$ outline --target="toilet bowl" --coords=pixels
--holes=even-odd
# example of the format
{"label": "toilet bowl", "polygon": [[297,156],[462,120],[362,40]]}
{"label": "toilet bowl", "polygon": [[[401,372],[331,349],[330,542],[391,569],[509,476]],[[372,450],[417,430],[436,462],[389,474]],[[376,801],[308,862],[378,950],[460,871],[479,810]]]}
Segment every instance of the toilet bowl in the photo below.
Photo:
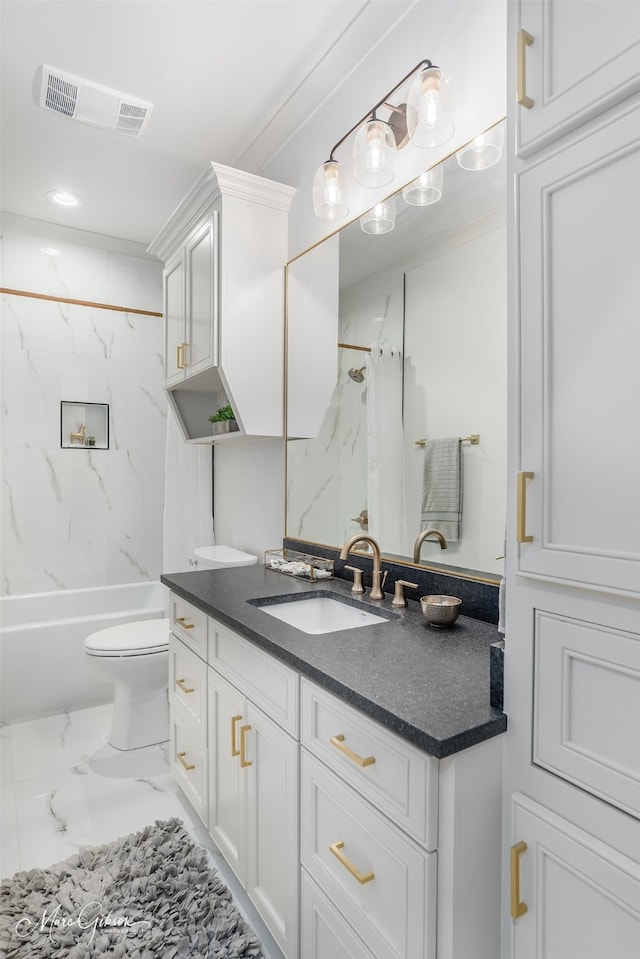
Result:
{"label": "toilet bowl", "polygon": [[130,750],[165,742],[169,737],[168,687],[168,663],[169,619],[154,619],[127,623],[97,631],[84,640],[84,649],[96,671],[114,683],[113,715],[107,743],[119,750]]}

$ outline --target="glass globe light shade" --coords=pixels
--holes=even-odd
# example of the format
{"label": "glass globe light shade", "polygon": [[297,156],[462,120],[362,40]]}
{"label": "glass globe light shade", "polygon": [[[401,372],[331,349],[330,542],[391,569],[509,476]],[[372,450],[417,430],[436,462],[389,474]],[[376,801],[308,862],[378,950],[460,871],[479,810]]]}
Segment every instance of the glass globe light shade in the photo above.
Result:
{"label": "glass globe light shade", "polygon": [[396,147],[395,138],[390,126],[385,122],[374,118],[369,120],[359,129],[354,142],[354,177],[359,184],[366,187],[377,187],[386,185],[391,182],[394,176],[394,166]]}
{"label": "glass globe light shade", "polygon": [[438,67],[428,67],[418,74],[412,84],[407,101],[407,126],[411,141],[418,147],[433,148],[446,142],[453,136],[455,129],[453,121],[453,91],[451,78],[443,76]]}
{"label": "glass globe light shade", "polygon": [[317,217],[327,220],[335,220],[345,217],[349,211],[349,195],[348,183],[344,172],[336,160],[327,160],[316,172],[313,185],[313,199],[314,211]]}
{"label": "glass globe light shade", "polygon": [[393,197],[378,204],[360,218],[360,224],[363,232],[374,235],[380,235],[392,231],[395,225],[395,201]]}
{"label": "glass globe light shade", "polygon": [[456,155],[459,166],[464,169],[474,171],[484,170],[496,164],[501,159],[504,142],[504,125],[501,123],[477,137],[459,151]]}
{"label": "glass globe light shade", "polygon": [[425,206],[435,203],[443,196],[444,164],[440,163],[420,176],[403,188],[402,195],[407,204],[417,206]]}

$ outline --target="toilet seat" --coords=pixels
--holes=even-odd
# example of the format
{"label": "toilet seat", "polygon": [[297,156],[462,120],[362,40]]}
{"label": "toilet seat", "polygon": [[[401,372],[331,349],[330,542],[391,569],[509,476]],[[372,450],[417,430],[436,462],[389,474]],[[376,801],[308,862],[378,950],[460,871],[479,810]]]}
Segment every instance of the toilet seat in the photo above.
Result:
{"label": "toilet seat", "polygon": [[85,651],[89,655],[101,657],[129,657],[150,655],[154,653],[164,652],[168,651],[169,635],[169,619],[155,619],[126,623],[100,630],[88,636],[84,642]]}

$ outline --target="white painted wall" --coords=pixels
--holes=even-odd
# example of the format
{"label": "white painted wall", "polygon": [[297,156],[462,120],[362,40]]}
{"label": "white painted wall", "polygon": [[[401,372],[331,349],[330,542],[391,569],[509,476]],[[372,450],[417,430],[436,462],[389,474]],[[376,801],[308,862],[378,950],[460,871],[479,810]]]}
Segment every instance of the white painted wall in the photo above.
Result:
{"label": "white painted wall", "polygon": [[[162,322],[160,318],[8,295],[2,295],[2,578],[0,590],[5,595],[156,580],[161,572],[166,405],[162,388]],[[53,231],[47,225],[24,221],[3,232],[3,287],[162,312],[161,267],[130,244],[120,244],[110,239],[73,242],[74,231]],[[61,448],[60,400],[110,404],[110,448],[89,450]],[[59,248],[61,256],[44,255],[42,247]]]}

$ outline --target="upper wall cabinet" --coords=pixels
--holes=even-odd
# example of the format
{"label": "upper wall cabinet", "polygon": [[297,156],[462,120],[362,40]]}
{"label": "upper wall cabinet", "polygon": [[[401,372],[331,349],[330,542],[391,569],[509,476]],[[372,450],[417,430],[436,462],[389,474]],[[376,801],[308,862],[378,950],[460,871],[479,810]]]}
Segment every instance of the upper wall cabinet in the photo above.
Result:
{"label": "upper wall cabinet", "polygon": [[589,0],[522,0],[520,7],[518,42],[518,100],[523,108],[516,113],[518,155],[527,156],[609,108],[612,104],[640,90],[640,5],[628,0],[609,0],[605,4]]}
{"label": "upper wall cabinet", "polygon": [[[186,440],[207,443],[241,437],[283,435],[283,268],[287,258],[288,211],[295,192],[292,188],[212,162],[169,218],[148,249],[165,263],[164,278],[165,334],[165,386]],[[232,404],[239,431],[212,437],[209,416],[226,403]]]}

